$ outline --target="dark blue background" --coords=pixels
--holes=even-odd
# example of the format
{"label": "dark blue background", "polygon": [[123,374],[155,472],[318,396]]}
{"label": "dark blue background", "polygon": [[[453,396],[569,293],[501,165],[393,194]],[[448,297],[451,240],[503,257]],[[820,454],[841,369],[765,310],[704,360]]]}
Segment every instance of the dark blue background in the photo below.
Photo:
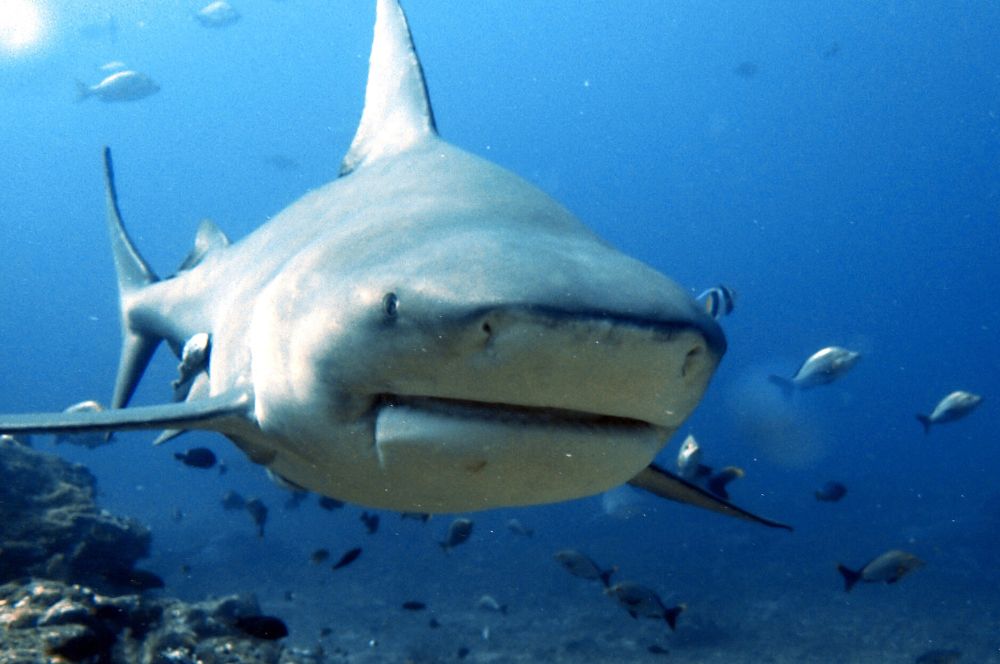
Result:
{"label": "dark blue background", "polygon": [[[296,613],[281,597],[288,588],[306,595],[333,582],[305,560],[312,548],[366,544],[364,563],[345,584],[296,605],[305,614],[410,598],[462,598],[491,589],[512,604],[557,606],[573,579],[553,572],[552,550],[574,545],[687,604],[695,627],[751,640],[737,625],[777,602],[773,624],[796,620],[806,637],[823,641],[824,631],[801,626],[803,613],[831,611],[830,623],[857,617],[858,601],[876,618],[923,610],[930,626],[951,616],[955,635],[969,627],[969,648],[996,656],[998,581],[995,532],[1000,525],[996,445],[1000,253],[1000,9],[978,2],[533,2],[409,2],[406,6],[443,137],[505,166],[547,190],[615,245],[670,275],[693,293],[722,281],[738,291],[737,311],[724,322],[731,347],[700,408],[662,457],[670,464],[682,434],[696,433],[711,464],[740,464],[748,473],[732,490],[739,503],[798,526],[793,536],[632,495],[641,514],[625,521],[603,515],[600,499],[479,516],[474,540],[444,563],[432,542],[448,521],[437,517],[425,528],[385,513],[382,533],[367,540],[353,508],[331,515],[308,503],[296,512],[280,508],[285,496],[221,437],[193,436],[153,450],[143,434],[120,435],[115,445],[94,452],[63,446],[58,453],[90,465],[99,477],[105,506],[153,524],[156,550],[150,565],[166,577],[170,591],[190,597],[255,588],[272,609]],[[104,143],[114,148],[122,210],[140,249],[161,274],[169,274],[187,253],[199,219],[210,216],[235,239],[244,236],[307,190],[334,178],[361,111],[373,12],[370,2],[241,1],[242,20],[231,28],[209,31],[191,19],[197,4],[48,2],[49,34],[43,46],[23,54],[0,53],[0,351],[2,411],[58,410],[87,397],[108,400],[120,345],[113,269],[107,245],[99,155]],[[807,355],[830,343],[861,350],[864,359],[842,382],[785,400],[765,380],[767,373],[792,373]],[[890,547],[907,548],[929,564],[898,587],[843,594],[833,563],[859,564]],[[96,84],[111,58],[147,73],[163,87],[158,95],[130,104],[74,103],[74,79]],[[914,418],[954,388],[984,394],[984,404],[968,420],[923,434]],[[267,538],[258,542],[247,517],[222,512],[218,498],[229,488],[263,496],[273,510]],[[171,451],[209,443],[232,468],[225,477],[184,468]],[[135,399],[136,404],[166,400],[176,361],[161,351]],[[838,505],[818,504],[811,491],[831,477],[847,483],[849,496]],[[514,539],[502,526],[512,513],[539,532],[530,543]],[[80,34],[112,14],[119,26],[116,40]],[[296,160],[298,170],[277,170],[265,158],[280,154]],[[312,622],[301,616],[300,641],[310,643]],[[745,61],[757,66],[752,77],[736,72]],[[613,610],[596,597],[593,612]]]}

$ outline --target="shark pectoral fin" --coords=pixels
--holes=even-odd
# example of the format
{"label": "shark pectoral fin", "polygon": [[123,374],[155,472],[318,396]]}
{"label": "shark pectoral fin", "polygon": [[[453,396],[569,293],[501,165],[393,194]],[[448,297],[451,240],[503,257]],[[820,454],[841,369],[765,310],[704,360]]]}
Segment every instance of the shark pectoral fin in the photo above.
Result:
{"label": "shark pectoral fin", "polygon": [[0,415],[0,434],[39,433],[76,433],[102,431],[143,430],[163,428],[168,429],[195,429],[225,431],[250,418],[253,398],[247,391],[235,391],[217,396],[181,403],[86,412],[69,412],[16,415]]}
{"label": "shark pectoral fin", "polygon": [[651,464],[628,482],[631,486],[651,493],[657,496],[678,502],[692,505],[719,513],[758,523],[769,527],[785,529],[791,531],[792,527],[754,514],[735,505],[688,481],[653,464]]}

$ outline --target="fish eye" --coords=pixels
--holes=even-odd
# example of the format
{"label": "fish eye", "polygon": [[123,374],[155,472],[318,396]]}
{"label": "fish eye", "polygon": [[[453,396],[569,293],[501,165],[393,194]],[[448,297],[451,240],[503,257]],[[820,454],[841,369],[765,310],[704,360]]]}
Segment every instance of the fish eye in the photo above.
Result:
{"label": "fish eye", "polygon": [[394,292],[390,292],[385,294],[382,300],[383,311],[384,311],[387,317],[393,318],[397,315],[399,300],[398,302],[398,297]]}

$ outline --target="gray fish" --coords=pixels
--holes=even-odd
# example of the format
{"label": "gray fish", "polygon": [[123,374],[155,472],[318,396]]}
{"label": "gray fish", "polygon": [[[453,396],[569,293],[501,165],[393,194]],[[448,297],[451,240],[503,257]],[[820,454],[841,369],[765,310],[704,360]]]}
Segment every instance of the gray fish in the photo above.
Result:
{"label": "gray fish", "polygon": [[120,102],[140,100],[158,92],[160,88],[154,81],[144,74],[131,70],[114,72],[95,85],[89,86],[77,80],[78,102],[95,95],[102,102]]}
{"label": "gray fish", "polygon": [[600,580],[605,587],[609,586],[611,576],[617,571],[617,567],[602,569],[597,563],[581,552],[571,549],[565,549],[554,554],[555,559],[572,575],[589,580]]}
{"label": "gray fish", "polygon": [[845,485],[836,481],[828,481],[821,487],[815,491],[815,496],[817,500],[825,502],[836,502],[842,499],[847,493],[847,489]]}
{"label": "gray fish", "polygon": [[508,608],[506,604],[499,603],[492,595],[484,594],[476,601],[476,608],[486,611],[498,612],[506,616]]}
{"label": "gray fish", "polygon": [[942,399],[935,407],[930,415],[917,414],[916,418],[923,425],[925,433],[929,432],[932,424],[944,423],[958,420],[968,415],[982,402],[982,396],[964,391],[954,391]]}
{"label": "gray fish", "polygon": [[[110,439],[109,435],[99,432],[85,432],[81,433],[60,433],[55,436],[54,440],[56,444],[60,444],[64,443],[91,448],[91,449],[102,446],[108,443]],[[68,413],[102,413],[105,409],[101,404],[93,400],[86,400],[70,406],[63,412]]]}
{"label": "gray fish", "polygon": [[702,451],[697,441],[693,435],[688,435],[682,444],[678,453],[677,462],[678,475],[687,480],[691,480],[697,473],[702,457]]}
{"label": "gray fish", "polygon": [[444,540],[438,544],[446,551],[467,541],[471,535],[474,525],[472,520],[465,518],[456,518],[450,525]]}
{"label": "gray fish", "polygon": [[845,584],[845,591],[850,591],[858,581],[870,583],[884,582],[890,584],[894,583],[910,572],[924,566],[925,562],[914,555],[900,550],[890,550],[872,560],[858,570],[852,570],[841,564],[836,567],[844,578]]}
{"label": "gray fish", "polygon": [[229,26],[236,23],[242,16],[228,3],[223,0],[217,0],[205,6],[195,14],[195,18],[202,26],[213,28],[220,28]]}
{"label": "gray fish", "polygon": [[605,594],[613,596],[634,619],[644,617],[665,620],[672,632],[675,628],[678,616],[687,608],[683,603],[673,607],[667,607],[656,592],[644,586],[629,582],[621,582],[605,589]]}
{"label": "gray fish", "polygon": [[961,657],[961,651],[954,649],[933,649],[922,654],[915,659],[915,664],[955,664]]}
{"label": "gray fish", "polygon": [[523,525],[518,518],[511,518],[506,522],[507,529],[514,534],[526,537],[532,537],[534,533],[534,530]]}
{"label": "gray fish", "polygon": [[817,351],[806,360],[791,379],[775,375],[770,375],[769,380],[781,387],[786,394],[790,394],[793,389],[806,389],[831,383],[846,374],[857,362],[861,358],[860,353],[836,346],[830,346]]}
{"label": "gray fish", "polygon": [[245,508],[252,518],[258,529],[258,537],[264,537],[264,527],[267,520],[268,513],[268,509],[264,503],[258,498],[252,498],[245,503]]}

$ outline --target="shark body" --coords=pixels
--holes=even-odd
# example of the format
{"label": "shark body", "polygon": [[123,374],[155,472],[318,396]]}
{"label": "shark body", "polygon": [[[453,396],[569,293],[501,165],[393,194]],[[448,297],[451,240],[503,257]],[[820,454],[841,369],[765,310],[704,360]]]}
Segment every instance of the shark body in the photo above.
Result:
{"label": "shark body", "polygon": [[[396,0],[379,0],[363,117],[338,179],[304,196],[240,242],[231,243],[212,223],[202,223],[194,249],[177,274],[161,281],[142,258],[125,230],[117,202],[110,153],[105,151],[108,220],[120,289],[123,350],[110,410],[0,417],[0,432],[67,432],[135,429],[212,430],[226,435],[252,459],[294,485],[365,506],[420,512],[464,511],[551,502],[589,495],[628,482],[662,496],[775,526],[651,464],[656,454],[697,405],[726,348],[723,331],[686,292],[662,274],[612,248],[547,195],[510,172],[448,144],[438,136],[421,68],[405,18]],[[164,340],[181,359],[173,404],[126,407],[153,353]]]}

